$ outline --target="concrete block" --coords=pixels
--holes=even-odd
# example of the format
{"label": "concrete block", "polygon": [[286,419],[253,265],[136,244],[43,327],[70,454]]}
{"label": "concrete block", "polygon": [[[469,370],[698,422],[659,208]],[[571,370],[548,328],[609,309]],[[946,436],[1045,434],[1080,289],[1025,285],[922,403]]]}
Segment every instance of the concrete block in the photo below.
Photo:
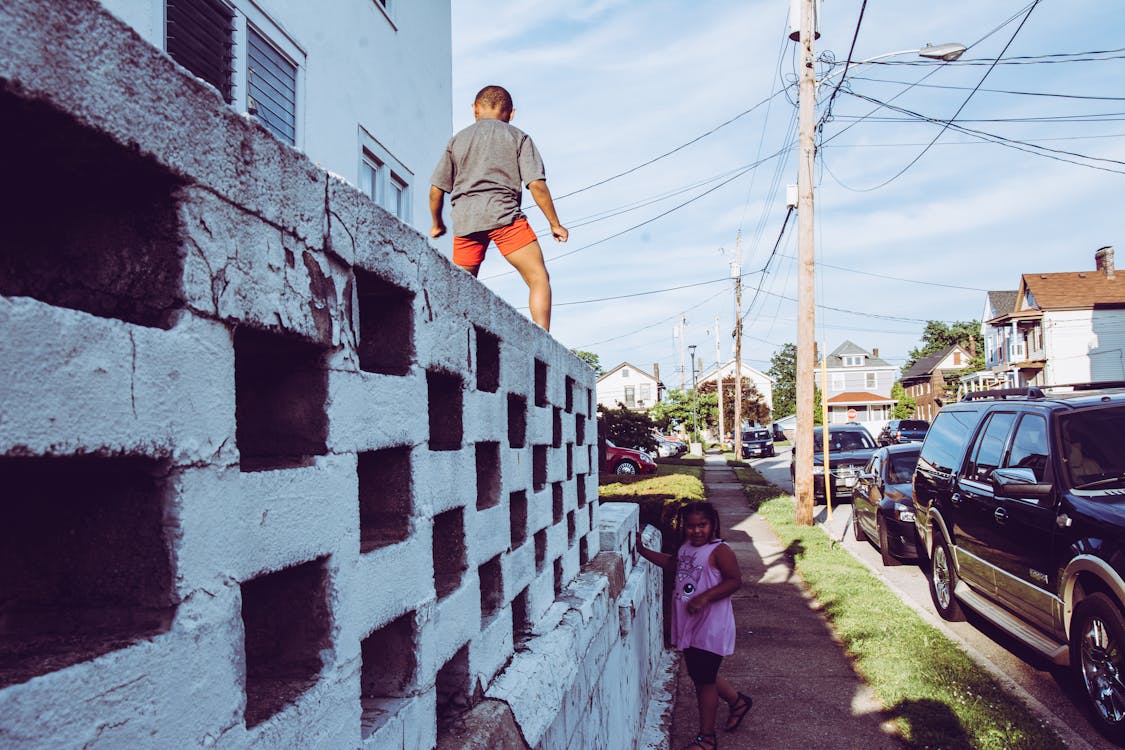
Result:
{"label": "concrete block", "polygon": [[329,374],[327,411],[329,426],[327,445],[329,450],[337,452],[352,452],[374,450],[396,446],[425,445],[429,433],[427,415],[424,411],[419,413],[418,404],[426,401],[426,385],[424,377],[401,377],[376,373],[332,370]]}

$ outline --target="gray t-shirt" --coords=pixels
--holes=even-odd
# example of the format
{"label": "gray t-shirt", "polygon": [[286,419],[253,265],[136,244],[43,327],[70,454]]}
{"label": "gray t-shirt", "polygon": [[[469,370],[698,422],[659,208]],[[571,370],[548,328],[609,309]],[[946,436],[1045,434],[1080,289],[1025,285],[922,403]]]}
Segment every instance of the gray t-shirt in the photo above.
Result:
{"label": "gray t-shirt", "polygon": [[523,185],[546,178],[543,162],[530,137],[517,128],[497,119],[481,119],[453,136],[434,171],[431,184],[451,195],[453,232],[457,237],[506,226],[524,216],[520,209]]}

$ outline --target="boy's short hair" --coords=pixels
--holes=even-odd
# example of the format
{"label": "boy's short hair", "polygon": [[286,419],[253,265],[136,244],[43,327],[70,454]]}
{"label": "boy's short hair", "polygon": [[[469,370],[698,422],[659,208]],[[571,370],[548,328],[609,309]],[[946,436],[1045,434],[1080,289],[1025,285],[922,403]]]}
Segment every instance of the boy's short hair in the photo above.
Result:
{"label": "boy's short hair", "polygon": [[510,93],[501,86],[493,85],[488,85],[481,89],[475,97],[474,104],[489,108],[496,108],[507,111],[512,111],[514,107]]}

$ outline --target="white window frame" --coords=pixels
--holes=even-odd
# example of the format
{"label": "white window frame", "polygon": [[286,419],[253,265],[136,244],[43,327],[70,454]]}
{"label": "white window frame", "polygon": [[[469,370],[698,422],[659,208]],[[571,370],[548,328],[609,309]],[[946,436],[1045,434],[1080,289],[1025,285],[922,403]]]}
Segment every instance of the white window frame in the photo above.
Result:
{"label": "white window frame", "polygon": [[876,372],[866,372],[865,375],[865,389],[874,389],[878,387],[878,380]]}
{"label": "white window frame", "polygon": [[294,147],[303,150],[305,130],[305,93],[306,53],[293,37],[252,3],[244,1],[229,4],[235,9],[235,47],[234,52],[236,64],[233,84],[235,108],[241,113],[248,114],[248,88],[247,77],[248,51],[248,28],[252,27],[264,40],[296,67],[295,86],[295,105],[294,120],[295,126]]}
{"label": "white window frame", "polygon": [[[412,195],[415,176],[376,139],[362,126],[358,129],[360,143],[357,186],[378,204],[405,223],[412,224],[413,206]],[[371,175],[370,180],[364,176],[370,171]]]}

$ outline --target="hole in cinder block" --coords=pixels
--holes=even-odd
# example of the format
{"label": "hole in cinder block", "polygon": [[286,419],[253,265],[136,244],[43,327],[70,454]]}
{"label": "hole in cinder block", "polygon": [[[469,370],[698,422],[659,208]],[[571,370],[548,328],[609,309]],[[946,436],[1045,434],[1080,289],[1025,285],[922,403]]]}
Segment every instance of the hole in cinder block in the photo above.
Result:
{"label": "hole in cinder block", "polygon": [[595,522],[595,503],[591,503],[587,506],[589,514],[589,526],[591,530],[596,529]]}
{"label": "hole in cinder block", "polygon": [[459,649],[438,671],[436,678],[436,713],[439,741],[437,746],[442,746],[441,738],[448,731],[450,724],[470,707],[471,699],[471,690],[469,664],[469,651],[467,643]]}
{"label": "hole in cinder block", "polygon": [[412,486],[411,449],[407,447],[397,447],[359,453],[357,461],[360,521],[360,551],[364,553],[406,540],[410,533],[410,518],[412,510]]}
{"label": "hole in cinder block", "polygon": [[580,508],[585,506],[587,501],[586,474],[578,474],[576,478],[577,504]]}
{"label": "hole in cinder block", "polygon": [[360,369],[369,372],[403,376],[408,373],[414,357],[413,327],[413,309],[414,293],[390,282],[365,269],[354,268],[358,304],[359,338],[357,349]]}
{"label": "hole in cinder block", "polygon": [[574,444],[568,443],[566,447],[566,479],[569,480],[573,478],[574,474]]}
{"label": "hole in cinder block", "polygon": [[576,519],[575,515],[576,511],[571,510],[566,516],[567,522],[568,543],[568,547],[572,547],[574,544],[576,536]]}
{"label": "hole in cinder block", "polygon": [[510,493],[509,500],[510,532],[511,544],[510,549],[516,549],[526,541],[527,529],[527,492],[522,490]]}
{"label": "hole in cinder block", "polygon": [[254,727],[294,702],[315,684],[323,666],[321,652],[330,647],[331,618],[326,599],[327,572],[323,558],[257,577],[242,584],[242,618],[245,632],[246,696],[246,727]]}
{"label": "hole in cinder block", "polygon": [[558,598],[561,594],[563,590],[563,565],[562,558],[560,557],[553,560],[553,585],[555,598]]}
{"label": "hole in cinder block", "polygon": [[429,427],[429,448],[434,451],[457,450],[461,448],[463,432],[463,384],[460,376],[450,372],[429,370],[427,376]]}
{"label": "hole in cinder block", "polygon": [[562,425],[561,410],[557,407],[553,408],[552,425],[552,447],[557,448],[561,447],[562,443]]}
{"label": "hole in cinder block", "polygon": [[528,610],[528,589],[526,588],[512,600],[512,626],[513,644],[517,646],[526,641],[530,633],[531,625]]}
{"label": "hole in cinder block", "polygon": [[552,522],[555,524],[561,523],[563,517],[564,499],[563,485],[562,482],[556,482],[552,484]]}
{"label": "hole in cinder block", "polygon": [[503,603],[503,578],[500,557],[496,556],[482,565],[478,569],[481,603],[481,619],[482,627],[491,619]]}
{"label": "hole in cinder block", "polygon": [[433,553],[435,591],[438,599],[445,598],[460,586],[464,572],[467,568],[464,531],[463,508],[456,508],[435,516],[433,522],[432,555]]}
{"label": "hole in cinder block", "polygon": [[575,379],[569,376],[565,376],[565,411],[570,414],[574,408],[574,395]]}
{"label": "hole in cinder block", "polygon": [[582,536],[579,541],[579,565],[586,565],[589,561],[588,540],[588,536]]}
{"label": "hole in cinder block", "polygon": [[49,304],[150,327],[171,328],[175,312],[183,307],[182,270],[175,192],[181,183],[159,164],[105,135],[79,125],[71,117],[43,103],[20,98],[5,87],[0,90],[0,120],[3,124],[0,158],[12,183],[0,204],[0,296],[28,296]]}
{"label": "hole in cinder block", "polygon": [[548,446],[544,445],[537,445],[533,447],[533,464],[532,468],[533,482],[533,490],[537,492],[544,488],[547,482],[547,456]]}
{"label": "hole in cinder block", "polygon": [[534,537],[535,557],[535,564],[537,572],[541,571],[545,562],[546,557],[547,539],[546,528],[535,533]]}
{"label": "hole in cinder block", "polygon": [[480,510],[498,505],[500,500],[501,486],[500,454],[498,442],[478,442],[475,447],[477,493],[476,508]]}
{"label": "hole in cinder block", "polygon": [[417,634],[414,612],[408,612],[373,632],[361,642],[361,685],[362,737],[366,739],[390,718],[384,707],[386,699],[406,697],[410,694],[416,668]]}
{"label": "hole in cinder block", "polygon": [[522,448],[526,445],[527,400],[524,396],[509,393],[507,414],[508,426],[508,441],[511,448]]}
{"label": "hole in cinder block", "polygon": [[168,467],[161,461],[139,457],[70,457],[62,458],[0,458],[0,689],[122,648],[168,629],[175,609],[172,566],[165,529]]}
{"label": "hole in cinder block", "polygon": [[585,443],[586,417],[581,414],[576,414],[575,418],[576,436],[576,444],[582,447]]}
{"label": "hole in cinder block", "polygon": [[475,327],[477,344],[476,351],[476,384],[479,391],[490,392],[494,393],[498,390],[500,381],[500,339],[482,328]]}
{"label": "hole in cinder block", "polygon": [[535,405],[539,407],[543,407],[548,405],[547,390],[548,365],[540,359],[535,359],[534,364],[534,383]]}
{"label": "hole in cinder block", "polygon": [[314,456],[326,454],[328,423],[326,410],[327,392],[327,370],[324,349],[295,338],[239,327],[234,332],[235,369],[236,435],[241,471],[255,471],[311,465]]}
{"label": "hole in cinder block", "polygon": [[594,415],[594,405],[593,390],[587,387],[586,391],[586,395],[587,407],[586,411],[587,415]]}

